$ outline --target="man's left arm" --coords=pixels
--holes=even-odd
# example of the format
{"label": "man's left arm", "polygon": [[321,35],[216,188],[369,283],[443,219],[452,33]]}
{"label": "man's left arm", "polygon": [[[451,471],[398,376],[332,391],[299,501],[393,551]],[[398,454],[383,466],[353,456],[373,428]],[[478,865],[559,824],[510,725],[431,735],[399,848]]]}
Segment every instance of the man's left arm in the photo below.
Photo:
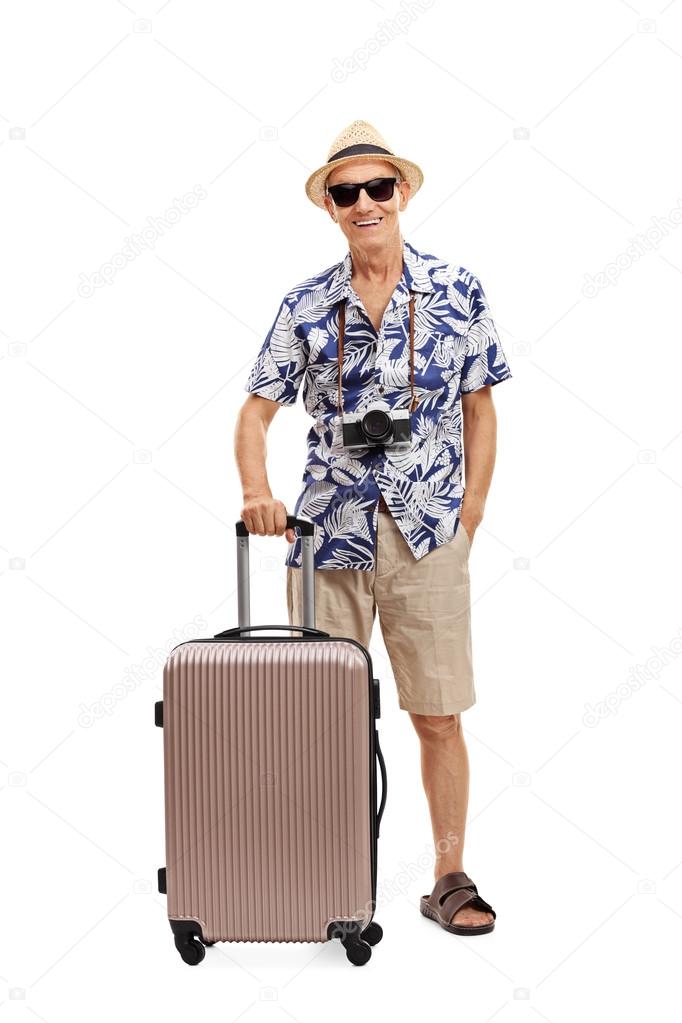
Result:
{"label": "man's left arm", "polygon": [[483,517],[485,503],[491,482],[496,458],[496,445],[497,423],[491,385],[486,385],[472,392],[462,394],[463,438],[465,481],[465,493],[460,512],[460,521],[472,542],[475,531]]}
{"label": "man's left arm", "polygon": [[461,389],[465,491],[460,511],[460,521],[472,542],[476,528],[481,522],[495,463],[497,422],[491,391],[493,386],[512,376],[495,326],[484,290],[479,279],[472,274],[468,294],[470,308],[467,326],[466,350],[461,373]]}

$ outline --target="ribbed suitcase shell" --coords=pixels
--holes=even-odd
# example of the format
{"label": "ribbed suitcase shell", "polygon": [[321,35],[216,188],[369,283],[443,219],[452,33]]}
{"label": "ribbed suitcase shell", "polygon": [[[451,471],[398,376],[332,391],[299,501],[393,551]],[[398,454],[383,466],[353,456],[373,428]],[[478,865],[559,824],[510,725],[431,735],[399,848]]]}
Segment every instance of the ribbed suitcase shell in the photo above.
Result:
{"label": "ribbed suitcase shell", "polygon": [[326,941],[331,921],[357,920],[365,927],[373,918],[376,894],[376,761],[372,665],[367,649],[349,638],[251,636],[228,639],[185,641],[171,652],[165,665],[163,710],[166,825],[166,878],[169,920],[198,922],[204,941]]}

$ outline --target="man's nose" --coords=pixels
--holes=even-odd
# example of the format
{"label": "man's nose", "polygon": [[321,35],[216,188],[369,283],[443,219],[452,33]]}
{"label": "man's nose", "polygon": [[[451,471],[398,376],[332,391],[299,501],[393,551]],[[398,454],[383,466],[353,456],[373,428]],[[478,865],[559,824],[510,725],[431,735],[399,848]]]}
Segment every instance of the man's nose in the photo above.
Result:
{"label": "man's nose", "polygon": [[366,207],[371,210],[374,202],[363,187],[360,192],[354,208],[358,212],[364,212]]}
{"label": "man's nose", "polygon": [[369,202],[373,202],[367,191],[365,187],[360,189],[360,190],[356,204],[365,204]]}

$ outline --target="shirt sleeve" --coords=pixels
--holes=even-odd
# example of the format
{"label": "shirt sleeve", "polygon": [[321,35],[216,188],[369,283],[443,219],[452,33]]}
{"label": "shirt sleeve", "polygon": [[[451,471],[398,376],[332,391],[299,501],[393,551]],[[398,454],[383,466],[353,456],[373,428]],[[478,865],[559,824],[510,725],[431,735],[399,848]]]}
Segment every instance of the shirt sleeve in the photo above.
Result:
{"label": "shirt sleeve", "polygon": [[478,278],[473,276],[469,292],[469,317],[467,329],[465,355],[461,375],[461,393],[469,393],[488,385],[494,385],[512,376],[509,366],[506,360],[496,328],[491,316],[485,293]]}
{"label": "shirt sleeve", "polygon": [[298,391],[304,375],[306,363],[303,341],[297,336],[294,328],[292,314],[285,298],[281,304],[274,321],[251,368],[244,389],[250,393],[254,393],[286,405],[295,405]]}

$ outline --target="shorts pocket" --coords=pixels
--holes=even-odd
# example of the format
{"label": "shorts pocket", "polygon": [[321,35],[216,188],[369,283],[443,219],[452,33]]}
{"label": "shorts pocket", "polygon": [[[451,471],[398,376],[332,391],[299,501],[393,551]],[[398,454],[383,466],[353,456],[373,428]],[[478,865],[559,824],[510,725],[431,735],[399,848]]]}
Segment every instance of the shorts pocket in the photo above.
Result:
{"label": "shorts pocket", "polygon": [[462,524],[461,520],[458,520],[457,530],[462,532],[466,546],[467,552],[470,552],[471,548],[471,541],[468,534]]}

